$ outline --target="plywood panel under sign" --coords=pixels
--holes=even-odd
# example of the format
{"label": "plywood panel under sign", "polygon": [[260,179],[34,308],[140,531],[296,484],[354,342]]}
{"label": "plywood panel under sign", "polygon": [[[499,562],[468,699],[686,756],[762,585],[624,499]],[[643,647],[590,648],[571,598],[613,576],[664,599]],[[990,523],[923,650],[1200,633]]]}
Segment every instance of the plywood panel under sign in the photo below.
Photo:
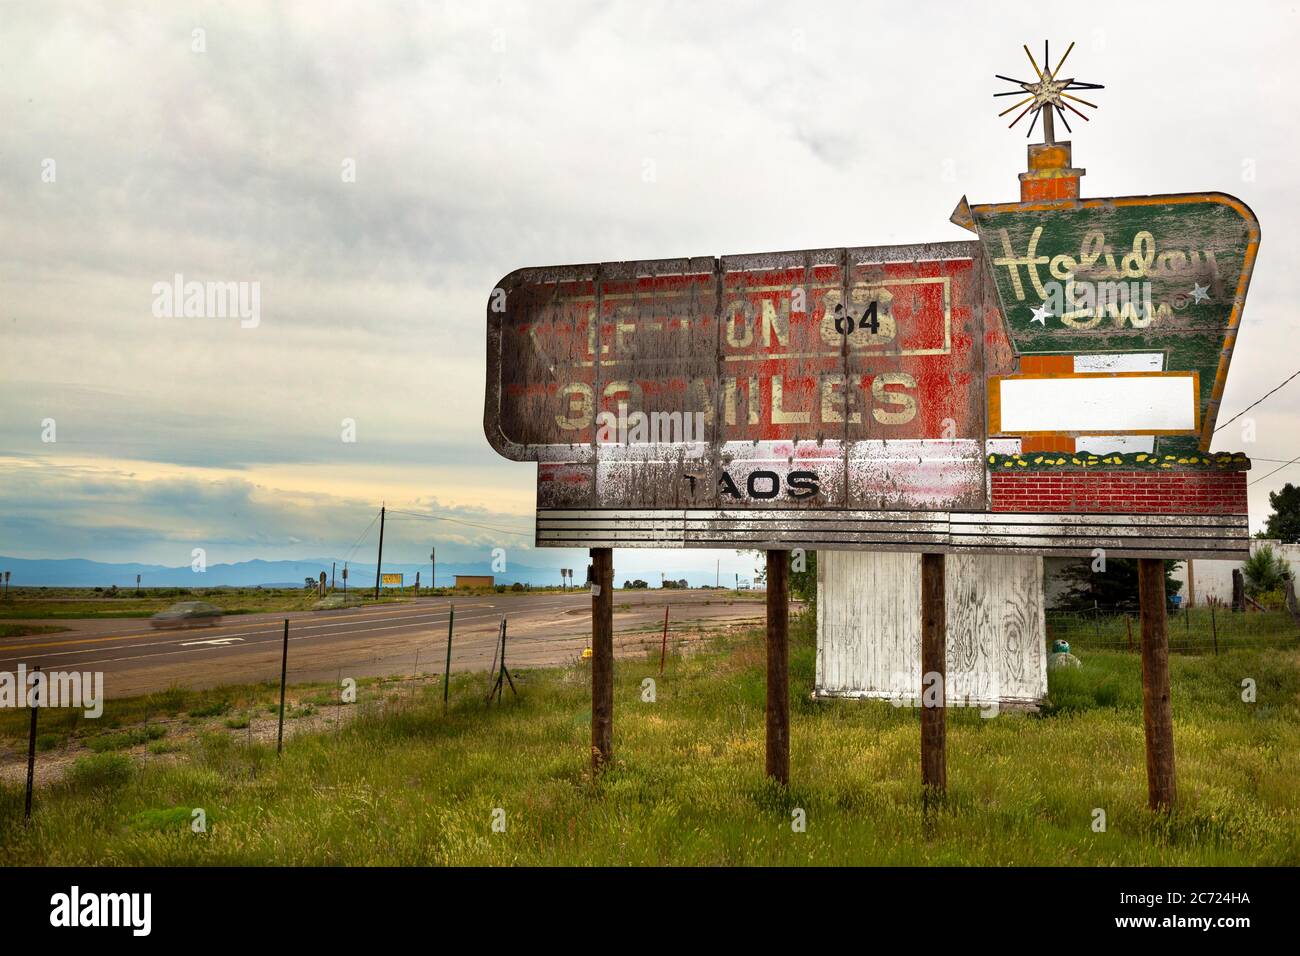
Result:
{"label": "plywood panel under sign", "polygon": [[[911,702],[921,689],[920,642],[920,555],[826,550],[818,555],[818,631],[815,692],[818,696],[876,698]],[[947,628],[945,699],[951,705],[979,706],[994,703],[1035,704],[1047,694],[1042,558],[1035,555],[951,555],[945,576]]]}

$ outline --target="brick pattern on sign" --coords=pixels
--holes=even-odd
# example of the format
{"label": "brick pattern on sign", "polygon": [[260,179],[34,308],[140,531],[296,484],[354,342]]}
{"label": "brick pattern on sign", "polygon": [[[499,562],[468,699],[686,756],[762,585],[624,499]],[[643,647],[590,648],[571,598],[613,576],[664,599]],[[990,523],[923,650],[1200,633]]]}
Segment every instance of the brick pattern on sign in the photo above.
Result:
{"label": "brick pattern on sign", "polygon": [[1149,513],[1222,515],[1247,513],[1246,472],[1160,473],[1127,471],[1081,472],[992,473],[991,478],[991,508],[993,512],[1098,513]]}

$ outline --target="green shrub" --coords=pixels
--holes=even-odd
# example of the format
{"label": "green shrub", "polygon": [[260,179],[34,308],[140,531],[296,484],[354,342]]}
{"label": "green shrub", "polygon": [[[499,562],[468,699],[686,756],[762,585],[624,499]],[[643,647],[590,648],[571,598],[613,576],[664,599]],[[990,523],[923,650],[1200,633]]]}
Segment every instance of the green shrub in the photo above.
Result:
{"label": "green shrub", "polygon": [[149,725],[142,727],[135,727],[122,732],[102,734],[88,738],[84,742],[87,747],[97,753],[101,753],[133,747],[161,738],[167,733],[166,728],[156,725]]}
{"label": "green shrub", "polygon": [[230,701],[225,699],[219,699],[198,706],[189,710],[189,716],[199,718],[221,716],[228,712],[231,706]]}
{"label": "green shrub", "polygon": [[163,831],[181,829],[189,829],[192,819],[192,809],[187,807],[170,807],[172,808],[147,809],[135,815],[130,822],[130,828],[139,831]]}
{"label": "green shrub", "polygon": [[66,779],[71,786],[79,788],[96,788],[121,786],[129,780],[135,771],[134,765],[130,758],[122,754],[114,753],[103,753],[80,758],[69,768]]}
{"label": "green shrub", "polygon": [[1284,560],[1280,558],[1270,545],[1263,545],[1256,549],[1244,564],[1242,569],[1244,574],[1246,591],[1253,598],[1258,599],[1259,595],[1269,592],[1282,590],[1290,576],[1289,568]]}

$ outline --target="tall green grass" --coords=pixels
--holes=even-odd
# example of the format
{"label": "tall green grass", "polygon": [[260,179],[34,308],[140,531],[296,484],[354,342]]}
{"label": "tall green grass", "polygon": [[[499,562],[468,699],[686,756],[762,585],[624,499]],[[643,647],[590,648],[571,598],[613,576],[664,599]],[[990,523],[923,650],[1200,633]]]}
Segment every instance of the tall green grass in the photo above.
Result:
{"label": "tall green grass", "polygon": [[[1050,700],[1041,715],[1010,713],[984,720],[973,710],[949,711],[947,801],[927,810],[919,784],[917,712],[879,702],[811,701],[815,656],[810,620],[801,620],[792,649],[792,784],[788,791],[764,780],[764,655],[760,633],[721,640],[712,651],[672,659],[660,679],[657,657],[617,662],[614,766],[597,780],[589,776],[590,673],[582,666],[516,674],[520,698],[485,706],[486,674],[456,678],[451,711],[444,717],[436,685],[384,709],[362,703],[357,719],[339,731],[293,737],[278,760],[273,746],[249,745],[243,733],[221,729],[203,733],[180,759],[141,767],[117,752],[87,758],[66,781],[38,791],[33,824],[23,827],[21,790],[0,791],[0,864],[994,864],[1300,864],[1300,670],[1297,652],[1249,649],[1171,660],[1179,793],[1178,808],[1168,815],[1147,812],[1139,659],[1126,653],[1082,651],[1083,669],[1052,673]],[[207,834],[193,834],[186,811],[201,806],[210,822]],[[1255,680],[1257,703],[1241,702],[1241,681]],[[642,702],[642,680],[656,679],[656,702]],[[1107,832],[1093,831],[1094,808],[1106,811]],[[790,827],[795,808],[806,812],[806,833]],[[505,812],[505,833],[492,830],[497,808]]]}

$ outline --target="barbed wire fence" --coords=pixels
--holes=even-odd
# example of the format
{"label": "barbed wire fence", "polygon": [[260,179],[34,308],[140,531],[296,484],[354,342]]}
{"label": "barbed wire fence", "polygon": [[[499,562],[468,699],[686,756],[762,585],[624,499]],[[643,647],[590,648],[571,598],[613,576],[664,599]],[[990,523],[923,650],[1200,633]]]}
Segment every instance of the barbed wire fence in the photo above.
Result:
{"label": "barbed wire fence", "polygon": [[[1230,605],[1212,601],[1202,606],[1173,608],[1168,611],[1167,630],[1170,652],[1193,654],[1214,654],[1241,648],[1292,648],[1300,646],[1300,622],[1285,610],[1259,610],[1234,611]],[[1095,604],[1091,607],[1046,611],[1046,635],[1049,648],[1055,640],[1062,639],[1079,648],[1103,650],[1140,650],[1141,622],[1136,608]]]}

